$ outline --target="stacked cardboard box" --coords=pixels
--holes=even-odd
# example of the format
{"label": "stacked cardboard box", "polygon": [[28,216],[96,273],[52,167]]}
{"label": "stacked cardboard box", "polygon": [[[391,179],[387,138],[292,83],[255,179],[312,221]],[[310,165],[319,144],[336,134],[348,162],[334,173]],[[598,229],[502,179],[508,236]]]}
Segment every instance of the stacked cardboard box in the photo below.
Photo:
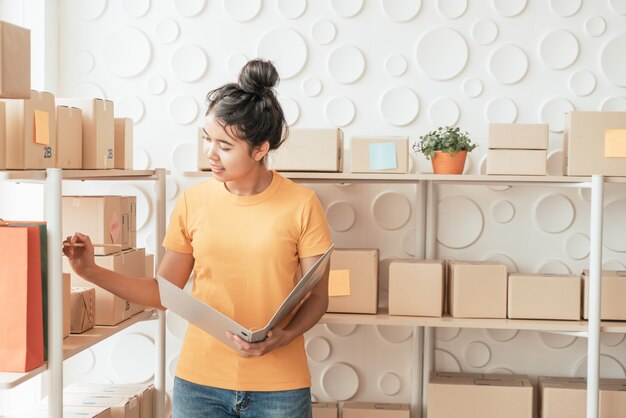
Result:
{"label": "stacked cardboard box", "polygon": [[509,274],[508,285],[508,301],[507,314],[509,318],[523,319],[579,320],[581,316],[581,276],[554,274]]}
{"label": "stacked cardboard box", "polygon": [[312,402],[312,418],[338,418],[338,407],[337,403],[333,402]]}
{"label": "stacked cardboard box", "polygon": [[[626,292],[626,271],[617,271],[603,270],[601,274],[601,311],[600,315],[602,320],[626,320],[626,305],[623,299]],[[583,318],[588,320],[589,280],[589,270],[584,270],[582,275],[583,283],[583,290],[584,298]]]}
{"label": "stacked cardboard box", "polygon": [[138,418],[152,418],[154,415],[153,411],[154,391],[154,386],[150,384],[99,384],[79,383],[81,384],[72,384],[64,389],[64,394],[82,394],[114,397],[121,396],[130,398],[135,397],[138,401]]}
{"label": "stacked cardboard box", "polygon": [[269,153],[269,167],[279,171],[301,171],[324,172],[341,172],[343,161],[343,133],[341,129],[300,129],[294,128],[289,130],[289,135],[281,146],[276,150]]}
{"label": "stacked cardboard box", "polygon": [[396,315],[441,317],[443,313],[445,296],[444,292],[445,276],[445,262],[441,260],[425,260],[404,259],[400,260],[391,260],[389,267],[389,315]]}
{"label": "stacked cardboard box", "polygon": [[506,265],[490,262],[474,262],[448,261],[448,310],[451,316],[462,318],[506,318],[507,302],[507,269]]}
{"label": "stacked cardboard box", "polygon": [[409,173],[408,143],[408,137],[387,137],[379,136],[365,137],[355,136],[351,138],[350,149],[350,172],[355,173]]}
{"label": "stacked cardboard box", "polygon": [[410,410],[409,405],[405,404],[380,403],[364,402],[347,402],[343,404],[343,418],[410,418]]}
{"label": "stacked cardboard box", "polygon": [[487,159],[487,174],[508,175],[547,175],[548,124],[490,124],[489,131],[489,147]]}
{"label": "stacked cardboard box", "polygon": [[67,169],[82,169],[82,110],[77,108],[64,106],[57,106],[56,110],[57,124],[57,167]]}
{"label": "stacked cardboard box", "polygon": [[130,118],[114,118],[114,168],[118,169],[131,170],[133,169],[133,120]]}
{"label": "stacked cardboard box", "polygon": [[377,313],[378,297],[378,266],[379,256],[378,249],[335,249],[331,255],[329,283],[329,297],[328,312],[347,313],[368,313],[373,314]]}

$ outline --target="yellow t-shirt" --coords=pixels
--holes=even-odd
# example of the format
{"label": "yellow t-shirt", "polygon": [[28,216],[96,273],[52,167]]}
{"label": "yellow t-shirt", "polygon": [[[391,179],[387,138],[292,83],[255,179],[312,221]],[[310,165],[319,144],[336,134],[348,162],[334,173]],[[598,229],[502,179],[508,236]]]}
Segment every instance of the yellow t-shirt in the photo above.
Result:
{"label": "yellow t-shirt", "polygon": [[[189,188],[179,200],[172,215],[163,244],[165,248],[184,253],[192,253],[195,261],[194,272],[193,295],[247,328],[261,328],[267,324],[275,311],[297,282],[298,259],[322,254],[332,243],[324,212],[314,192],[273,172],[272,182],[263,192],[250,196],[240,196],[230,193],[222,182],[212,179]],[[176,376],[198,384],[239,391],[269,391],[297,389],[311,386],[303,336],[296,338],[289,344],[260,357],[246,358],[190,323],[178,361]]]}

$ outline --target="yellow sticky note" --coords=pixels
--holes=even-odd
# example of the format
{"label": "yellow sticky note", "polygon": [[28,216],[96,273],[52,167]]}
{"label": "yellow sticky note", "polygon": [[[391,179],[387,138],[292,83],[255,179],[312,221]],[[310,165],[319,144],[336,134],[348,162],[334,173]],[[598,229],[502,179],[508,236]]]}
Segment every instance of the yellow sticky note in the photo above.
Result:
{"label": "yellow sticky note", "polygon": [[330,270],[329,279],[329,296],[350,296],[350,271],[347,269],[339,269],[337,270]]}
{"label": "yellow sticky note", "polygon": [[612,158],[626,158],[626,129],[607,129],[605,132],[605,157]]}
{"label": "yellow sticky note", "polygon": [[36,109],[34,111],[34,135],[35,143],[45,145],[50,145],[49,128],[49,116],[48,112]]}

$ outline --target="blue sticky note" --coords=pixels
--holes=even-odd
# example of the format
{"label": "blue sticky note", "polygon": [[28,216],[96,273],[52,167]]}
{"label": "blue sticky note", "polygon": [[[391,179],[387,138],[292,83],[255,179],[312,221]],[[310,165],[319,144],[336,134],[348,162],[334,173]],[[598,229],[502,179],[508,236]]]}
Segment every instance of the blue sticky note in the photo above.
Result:
{"label": "blue sticky note", "polygon": [[396,142],[385,142],[383,143],[373,143],[369,144],[369,168],[373,170],[393,169],[397,169]]}

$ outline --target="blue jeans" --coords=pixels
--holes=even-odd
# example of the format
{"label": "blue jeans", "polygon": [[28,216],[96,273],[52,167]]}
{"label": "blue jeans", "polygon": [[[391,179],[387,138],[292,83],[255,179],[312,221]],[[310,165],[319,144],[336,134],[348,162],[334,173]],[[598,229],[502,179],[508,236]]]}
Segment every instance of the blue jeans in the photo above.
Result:
{"label": "blue jeans", "polygon": [[223,389],[200,385],[176,377],[174,382],[173,399],[173,418],[228,418],[232,417],[249,418],[311,418],[312,416],[310,388],[281,391],[261,392],[246,392]]}

